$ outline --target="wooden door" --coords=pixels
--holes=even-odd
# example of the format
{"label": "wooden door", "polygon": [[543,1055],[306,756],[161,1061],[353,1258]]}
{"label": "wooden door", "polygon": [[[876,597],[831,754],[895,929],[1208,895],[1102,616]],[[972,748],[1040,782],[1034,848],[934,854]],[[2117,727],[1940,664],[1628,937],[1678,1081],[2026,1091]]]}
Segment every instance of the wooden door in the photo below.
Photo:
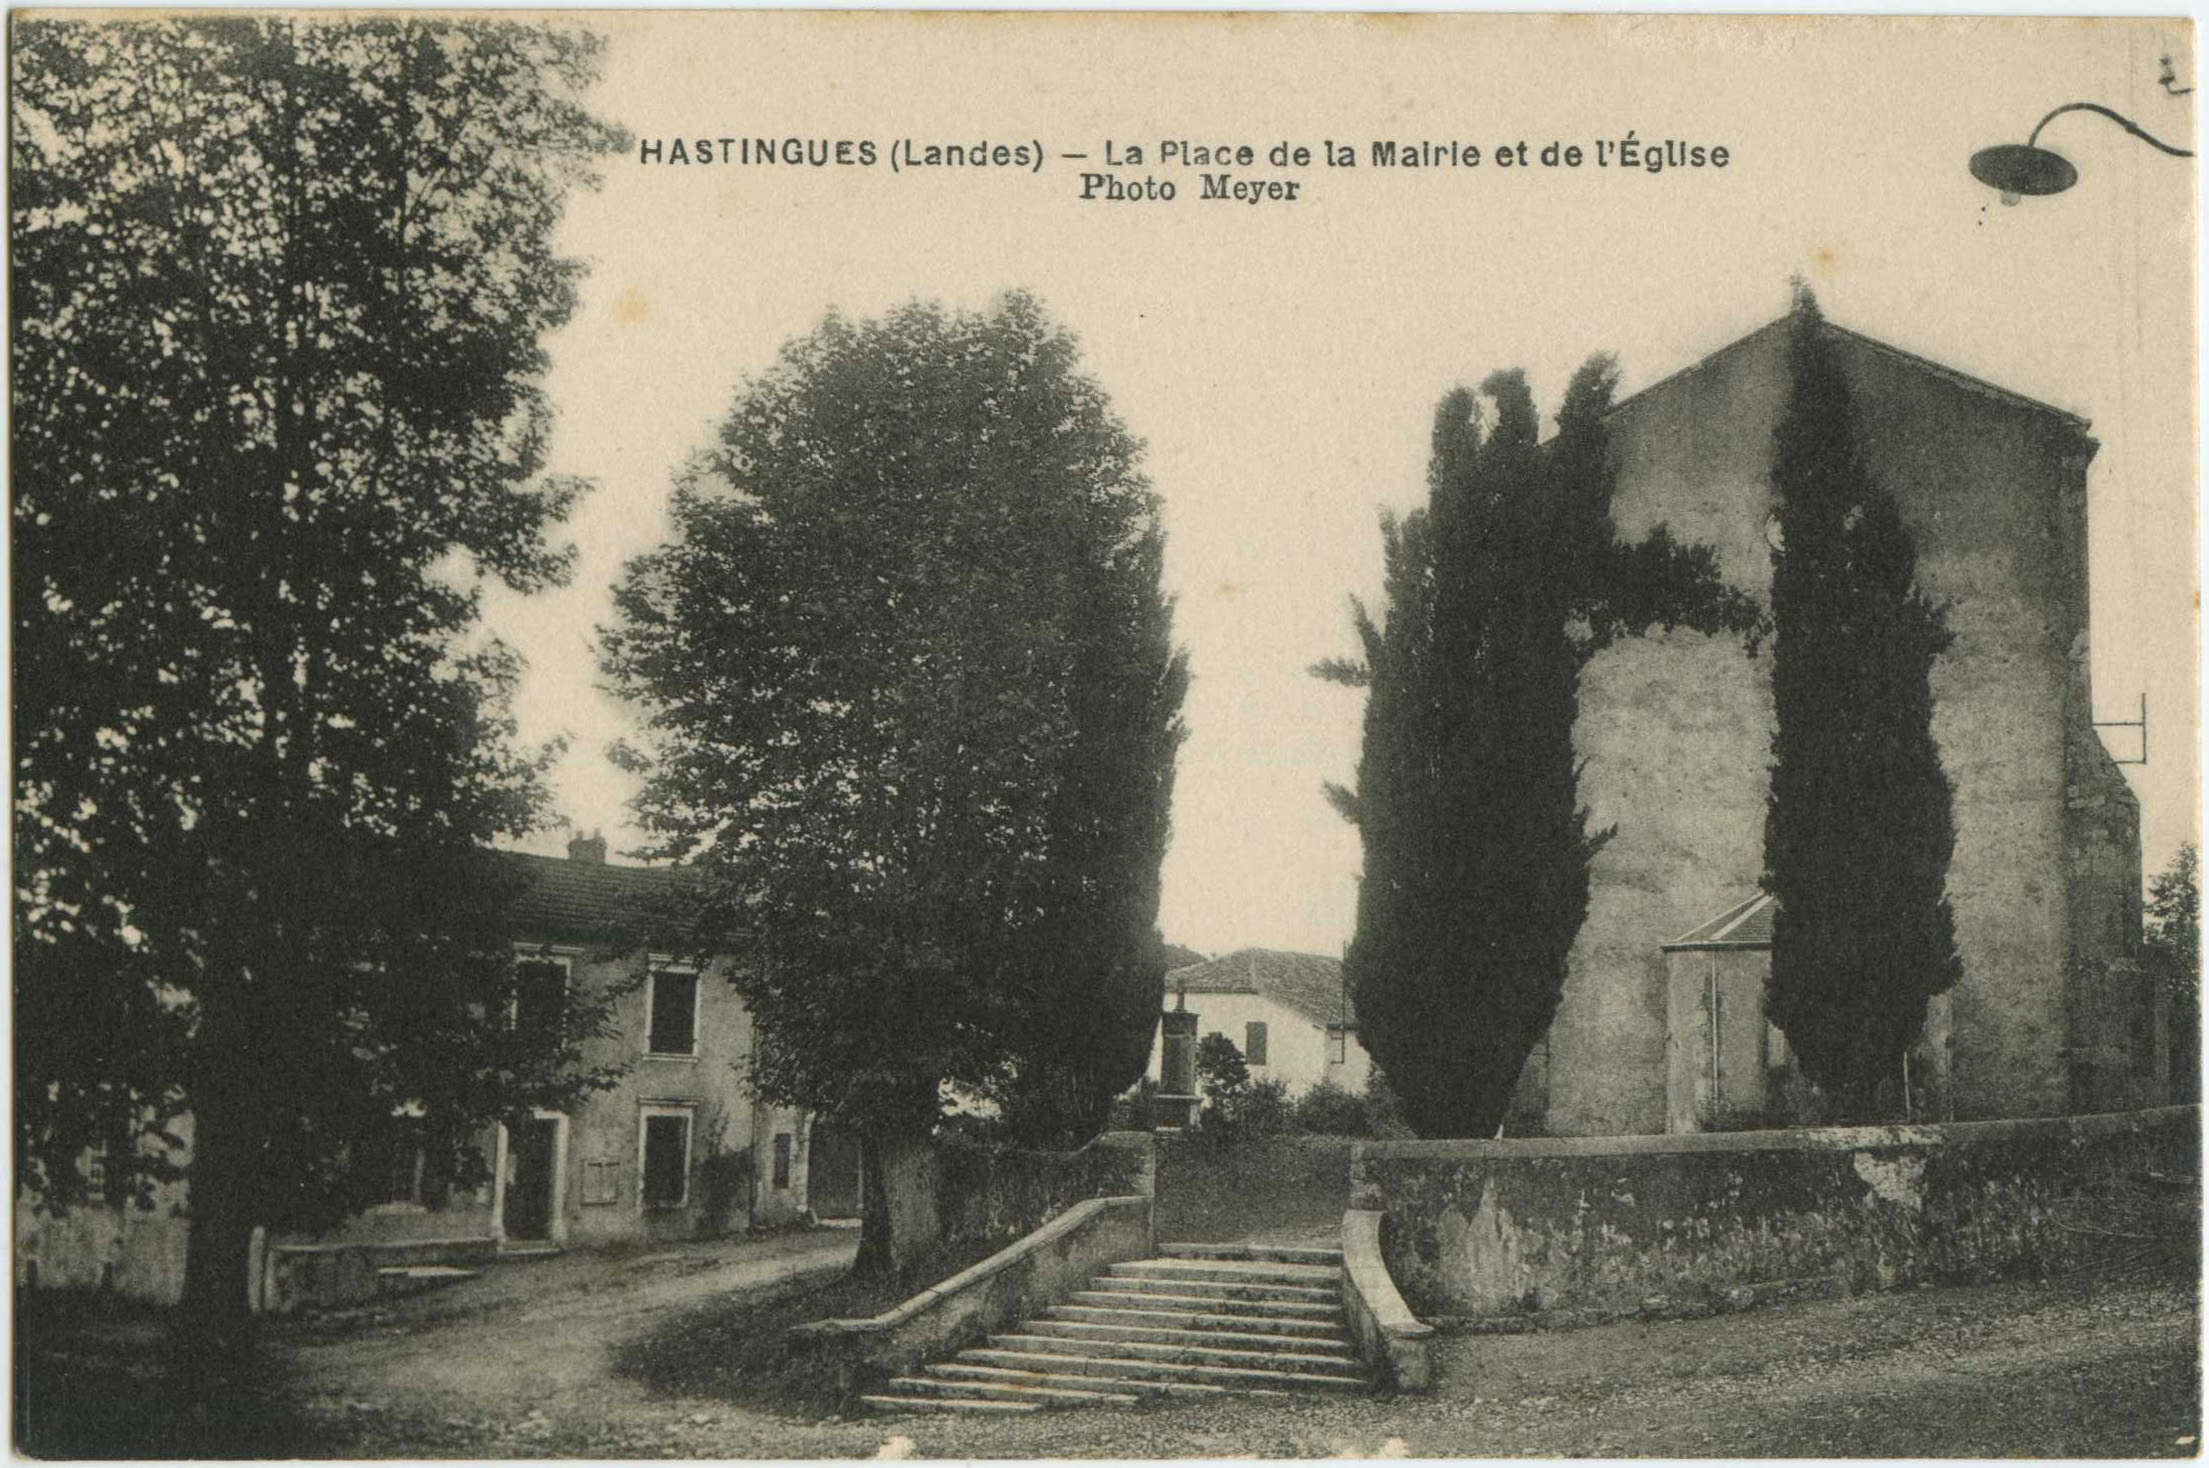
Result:
{"label": "wooden door", "polygon": [[505,1190],[502,1216],[505,1236],[511,1240],[531,1241],[548,1239],[552,1217],[555,1159],[558,1122],[553,1119],[534,1119],[509,1136],[509,1176]]}

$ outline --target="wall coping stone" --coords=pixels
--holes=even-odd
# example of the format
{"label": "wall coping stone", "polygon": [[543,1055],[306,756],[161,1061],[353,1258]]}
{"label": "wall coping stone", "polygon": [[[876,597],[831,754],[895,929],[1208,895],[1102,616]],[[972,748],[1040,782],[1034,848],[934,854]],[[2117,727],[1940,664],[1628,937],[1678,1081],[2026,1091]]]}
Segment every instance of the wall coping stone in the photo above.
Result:
{"label": "wall coping stone", "polygon": [[416,1238],[275,1242],[266,1246],[274,1252],[289,1255],[324,1255],[351,1252],[400,1252],[421,1249],[472,1249],[494,1246],[499,1242],[491,1234],[479,1234]]}
{"label": "wall coping stone", "polygon": [[2147,1130],[2163,1122],[2192,1118],[2198,1126],[2201,1107],[2190,1105],[2096,1114],[1979,1121],[1872,1126],[1803,1128],[1761,1131],[1512,1139],[1449,1139],[1357,1142],[1353,1148],[1353,1170],[1362,1159],[1476,1159],[1519,1160],[1552,1157],[1630,1156],[1765,1151],[1859,1151],[1877,1147],[1954,1145],[2066,1135],[2078,1140]]}

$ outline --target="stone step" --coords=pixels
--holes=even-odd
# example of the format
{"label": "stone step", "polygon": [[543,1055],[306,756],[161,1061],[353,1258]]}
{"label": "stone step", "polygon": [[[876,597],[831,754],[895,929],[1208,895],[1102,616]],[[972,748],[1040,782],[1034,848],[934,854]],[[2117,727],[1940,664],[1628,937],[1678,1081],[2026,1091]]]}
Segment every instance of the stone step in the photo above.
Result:
{"label": "stone step", "polygon": [[1027,1370],[955,1360],[929,1364],[923,1368],[932,1375],[964,1382],[1001,1382],[1153,1396],[1209,1398],[1227,1395],[1281,1395],[1285,1393],[1259,1388],[1231,1388],[1227,1386],[1164,1378],[1138,1379]]}
{"label": "stone step", "polygon": [[1338,1290],[1342,1273],[1339,1266],[1331,1266],[1230,1259],[1154,1259],[1110,1264],[1107,1274],[1114,1279],[1138,1278],[1188,1282],[1201,1282]]}
{"label": "stone step", "polygon": [[1103,1343],[1123,1343],[1226,1350],[1235,1355],[1294,1355],[1301,1359],[1331,1358],[1350,1365],[1356,1358],[1350,1345],[1339,1336],[1314,1337],[1095,1322],[1075,1320],[1037,1319],[1021,1324],[1021,1335]]}
{"label": "stone step", "polygon": [[[1214,1313],[1201,1309],[1146,1308],[1145,1304],[1102,1306],[1077,1303],[1051,1307],[1044,1319],[1154,1328],[1167,1328],[1342,1339],[1346,1326],[1337,1312],[1321,1317],[1227,1313]],[[1144,1302],[1169,1298],[1133,1296],[1127,1299]]]}
{"label": "stone step", "polygon": [[[957,1360],[963,1364],[1004,1367],[1033,1373],[1117,1378],[1114,1389],[1127,1390],[1120,1382],[1155,1380],[1204,1383],[1240,1389],[1309,1390],[1364,1392],[1370,1388],[1365,1378],[1333,1372],[1258,1368],[1122,1356],[1092,1355],[1056,1350],[992,1347],[963,1350]],[[1060,1347],[1073,1343],[1046,1341],[1045,1346]]]}
{"label": "stone step", "polygon": [[[1231,1294],[1199,1294],[1185,1291],[1176,1293],[1170,1286],[1157,1292],[1127,1289],[1092,1289],[1074,1292],[1068,1302],[1089,1308],[1184,1311],[1272,1320],[1334,1321],[1342,1318],[1338,1303],[1320,1299],[1304,1300],[1241,1299]],[[1191,1292],[1203,1286],[1190,1286]]]}
{"label": "stone step", "polygon": [[1132,1404],[1138,1397],[1101,1388],[1100,1379],[1072,1378],[1083,1385],[1073,1387],[1014,1380],[965,1379],[937,1376],[909,1377],[893,1378],[885,1384],[887,1394],[1009,1401],[1068,1406]]}
{"label": "stone step", "polygon": [[1256,1242],[1222,1244],[1204,1243],[1168,1243],[1161,1246],[1161,1253],[1168,1258],[1246,1260],[1340,1267],[1343,1263],[1340,1248]]}
{"label": "stone step", "polygon": [[1333,1372],[1351,1370],[1351,1362],[1341,1355],[1320,1351],[1259,1350],[1177,1342],[1155,1342],[1017,1333],[990,1336],[991,1347],[1006,1350],[1092,1356],[1118,1360],[1130,1359],[1264,1370]]}
{"label": "stone step", "polygon": [[1339,1286],[1195,1279],[1184,1276],[1156,1276],[1132,1273],[1133,1266],[1114,1265],[1111,1273],[1092,1281],[1091,1288],[1105,1287],[1115,1291],[1195,1296],[1214,1299],[1316,1303],[1338,1309],[1340,1302]]}
{"label": "stone step", "polygon": [[1004,1401],[924,1396],[899,1396],[884,1394],[863,1394],[859,1401],[876,1412],[890,1413],[911,1412],[934,1412],[988,1414],[1028,1414],[1043,1410],[1042,1403],[1026,1401]]}

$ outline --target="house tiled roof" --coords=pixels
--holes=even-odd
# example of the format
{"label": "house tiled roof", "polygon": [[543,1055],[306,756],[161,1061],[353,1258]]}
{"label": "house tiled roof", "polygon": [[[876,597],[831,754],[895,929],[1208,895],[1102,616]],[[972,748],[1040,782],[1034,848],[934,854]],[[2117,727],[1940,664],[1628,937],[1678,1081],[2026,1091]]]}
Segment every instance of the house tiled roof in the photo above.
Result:
{"label": "house tiled roof", "polygon": [[1176,993],[1254,993],[1277,999],[1319,1025],[1355,1024],[1339,959],[1312,954],[1251,948],[1241,950],[1170,972],[1165,979],[1169,998]]}
{"label": "house tiled roof", "polygon": [[1767,950],[1772,942],[1773,920],[1778,910],[1777,899],[1770,894],[1758,892],[1662,946],[1663,951],[1704,950]]}
{"label": "house tiled roof", "polygon": [[604,930],[621,924],[648,925],[653,913],[689,878],[687,873],[675,868],[646,868],[514,852],[499,852],[500,859],[527,879],[527,884],[514,903],[513,914],[518,931],[530,935],[574,935]]}

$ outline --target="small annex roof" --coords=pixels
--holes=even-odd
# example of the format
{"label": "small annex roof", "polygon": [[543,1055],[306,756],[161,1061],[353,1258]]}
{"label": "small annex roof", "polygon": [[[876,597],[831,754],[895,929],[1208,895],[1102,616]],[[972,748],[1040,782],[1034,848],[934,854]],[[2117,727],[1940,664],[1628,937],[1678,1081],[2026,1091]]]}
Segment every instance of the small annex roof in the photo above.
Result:
{"label": "small annex roof", "polygon": [[1773,894],[1758,892],[1682,935],[1661,945],[1662,951],[1710,951],[1767,950],[1771,947],[1773,919],[1779,907]]}
{"label": "small annex roof", "polygon": [[[2041,413],[2082,435],[2092,427],[2088,418],[1985,380],[1939,362],[1829,321],[1823,324],[1828,337],[1885,355],[1966,391],[2014,407]],[[1709,353],[1690,364],[1616,401],[1610,411],[1616,414],[1705,369],[1738,350],[1774,332],[1786,329],[1792,317],[1783,315]]]}
{"label": "small annex roof", "polygon": [[576,936],[628,924],[649,925],[657,909],[688,880],[688,873],[674,868],[646,868],[501,850],[499,857],[528,880],[512,907],[517,931],[532,937]]}
{"label": "small annex roof", "polygon": [[1167,993],[1253,993],[1276,999],[1319,1026],[1356,1026],[1339,959],[1316,954],[1249,948],[1169,972],[1166,978]]}

